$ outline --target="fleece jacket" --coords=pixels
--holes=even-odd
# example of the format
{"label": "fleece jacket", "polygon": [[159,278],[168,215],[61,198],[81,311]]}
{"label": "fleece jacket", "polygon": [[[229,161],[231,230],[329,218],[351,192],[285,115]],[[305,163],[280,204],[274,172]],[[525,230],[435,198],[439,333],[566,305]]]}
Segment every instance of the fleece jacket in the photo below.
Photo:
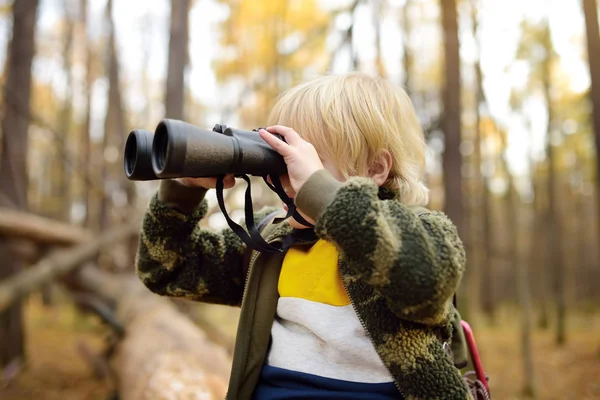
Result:
{"label": "fleece jacket", "polygon": [[[318,238],[334,243],[339,255],[339,272],[351,302],[377,353],[390,373],[400,394],[407,400],[462,400],[471,398],[462,378],[445,348],[451,341],[455,311],[451,302],[466,265],[465,250],[454,225],[443,213],[404,205],[396,192],[377,186],[371,179],[355,176],[341,183],[324,169],[313,174],[298,192],[295,201],[298,208],[316,222],[315,231]],[[250,399],[257,383],[269,349],[269,341],[278,300],[278,280],[284,253],[259,253],[248,248],[230,228],[217,233],[201,228],[200,222],[207,212],[206,189],[185,187],[174,181],[163,181],[157,194],[152,198],[143,222],[136,266],[138,276],[148,288],[159,295],[181,297],[191,300],[242,307],[227,399]],[[262,234],[269,243],[277,245],[294,231],[287,222],[267,225]],[[255,222],[272,213],[272,208],[256,213]]]}

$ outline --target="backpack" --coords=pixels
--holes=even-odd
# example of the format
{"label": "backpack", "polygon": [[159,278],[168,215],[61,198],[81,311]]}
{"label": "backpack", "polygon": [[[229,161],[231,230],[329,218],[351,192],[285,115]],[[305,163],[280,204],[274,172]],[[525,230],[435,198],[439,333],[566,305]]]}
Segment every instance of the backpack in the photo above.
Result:
{"label": "backpack", "polygon": [[474,369],[463,372],[463,379],[470,393],[474,400],[491,400],[488,382],[490,378],[485,374],[476,344],[473,332],[469,324],[463,320],[458,311],[456,305],[456,294],[454,300],[454,317],[452,322],[453,328],[453,335],[450,346],[447,350],[453,360],[455,367],[461,370],[467,368],[470,359]]}

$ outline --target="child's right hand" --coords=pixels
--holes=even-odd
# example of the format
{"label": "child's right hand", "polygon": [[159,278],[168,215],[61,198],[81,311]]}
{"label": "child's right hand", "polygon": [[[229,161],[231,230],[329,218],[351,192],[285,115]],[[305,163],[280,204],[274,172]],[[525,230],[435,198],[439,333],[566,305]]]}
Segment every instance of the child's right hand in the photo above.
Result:
{"label": "child's right hand", "polygon": [[[217,178],[215,177],[207,177],[203,178],[178,178],[175,180],[186,186],[193,187],[201,187],[207,189],[216,188]],[[223,182],[225,190],[231,188],[235,185],[235,178],[233,174],[225,175]]]}

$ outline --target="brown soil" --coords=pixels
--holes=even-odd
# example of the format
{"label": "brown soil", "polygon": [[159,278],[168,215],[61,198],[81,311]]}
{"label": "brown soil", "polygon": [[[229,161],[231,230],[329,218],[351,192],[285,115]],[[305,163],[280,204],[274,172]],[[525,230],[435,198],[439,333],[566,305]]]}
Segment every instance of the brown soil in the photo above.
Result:
{"label": "brown soil", "polygon": [[95,354],[100,353],[104,346],[104,338],[108,332],[96,318],[79,313],[72,307],[68,305],[57,307],[43,307],[36,296],[28,302],[26,311],[27,349],[28,361],[21,373],[4,387],[0,386],[0,400],[108,400],[113,392],[110,380],[94,377],[94,369],[78,349],[83,346]]}
{"label": "brown soil", "polygon": [[[545,330],[534,330],[532,351],[534,362],[534,380],[537,399],[550,400],[587,400],[600,399],[600,314],[579,315],[568,320],[567,343],[561,347],[556,345],[552,328]],[[516,313],[517,321],[499,326],[478,328],[475,333],[484,366],[490,377],[490,389],[493,399],[508,399],[512,400],[532,398],[523,395],[524,378],[523,365],[520,356],[521,352],[519,328],[516,324],[519,318]]]}

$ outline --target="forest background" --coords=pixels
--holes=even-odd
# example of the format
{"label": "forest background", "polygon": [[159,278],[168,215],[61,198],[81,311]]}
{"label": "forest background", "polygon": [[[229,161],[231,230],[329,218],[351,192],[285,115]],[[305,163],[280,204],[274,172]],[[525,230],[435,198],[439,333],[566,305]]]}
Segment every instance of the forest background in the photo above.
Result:
{"label": "forest background", "polygon": [[[428,139],[426,182],[431,190],[430,208],[444,210],[457,225],[468,251],[468,269],[458,293],[458,309],[474,328],[494,399],[600,399],[600,235],[599,168],[600,130],[600,33],[596,0],[144,0],[0,0],[0,367],[1,399],[104,399],[116,394],[129,399],[124,386],[148,385],[148,377],[127,374],[126,362],[146,362],[131,349],[155,350],[122,314],[123,294],[110,289],[127,282],[137,289],[142,283],[131,281],[139,221],[158,182],[130,182],[123,173],[123,148],[128,132],[135,127],[152,130],[163,117],[181,119],[208,129],[217,123],[248,129],[262,126],[279,93],[296,84],[319,75],[357,70],[383,77],[405,88],[415,105]],[[176,312],[205,334],[209,348],[231,350],[237,322],[237,309],[175,301]],[[243,184],[225,193],[233,219],[243,217]],[[278,204],[276,196],[257,180],[252,189],[255,206]],[[212,213],[204,223],[213,230],[227,227],[213,193],[208,194]],[[139,346],[124,340],[122,331],[139,338]]]}

